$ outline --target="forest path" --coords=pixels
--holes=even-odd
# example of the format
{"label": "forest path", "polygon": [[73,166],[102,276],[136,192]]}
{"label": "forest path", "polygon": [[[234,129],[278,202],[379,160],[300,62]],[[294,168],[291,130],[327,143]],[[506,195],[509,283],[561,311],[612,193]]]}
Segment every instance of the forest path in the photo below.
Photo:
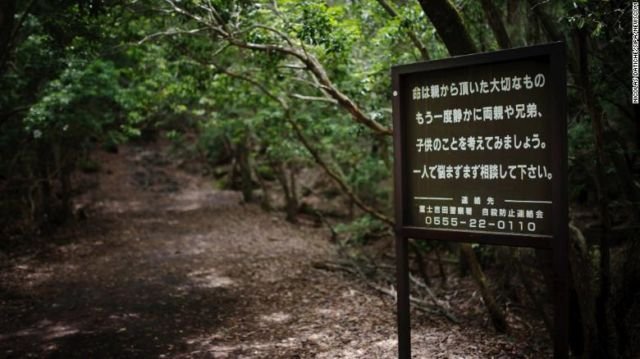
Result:
{"label": "forest path", "polygon": [[[98,187],[84,195],[89,219],[66,228],[38,250],[23,253],[0,263],[0,357],[120,358],[393,358],[397,355],[394,304],[348,276],[315,269],[311,263],[337,259],[325,229],[303,224],[295,226],[284,221],[281,213],[266,213],[254,204],[242,204],[239,193],[212,189],[212,185],[200,177],[177,169],[164,150],[152,147],[125,146],[118,154],[99,153],[101,171]],[[485,357],[489,353],[497,353],[499,357],[512,357],[518,345],[482,329],[431,323],[427,325],[423,322],[414,332],[414,353],[417,358]]]}
{"label": "forest path", "polygon": [[163,153],[146,148],[122,147],[119,154],[100,154],[102,172],[98,187],[83,200],[93,202],[88,222],[76,226],[42,251],[16,259],[2,275],[2,290],[12,294],[3,296],[0,320],[0,357],[50,356],[87,358],[104,357],[261,357],[353,357],[353,351],[342,353],[334,348],[358,339],[357,332],[382,334],[384,351],[394,344],[393,312],[380,298],[359,294],[354,283],[338,275],[311,268],[311,262],[327,260],[332,256],[325,230],[303,225],[295,226],[285,222],[280,214],[263,212],[257,205],[243,205],[237,192],[212,190],[212,184],[176,169]]}

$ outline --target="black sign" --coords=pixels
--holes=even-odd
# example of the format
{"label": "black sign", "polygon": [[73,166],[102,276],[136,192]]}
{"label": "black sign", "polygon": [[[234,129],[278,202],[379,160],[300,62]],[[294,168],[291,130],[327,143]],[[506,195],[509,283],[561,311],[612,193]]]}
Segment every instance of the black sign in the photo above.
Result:
{"label": "black sign", "polygon": [[564,72],[553,69],[560,45],[545,45],[513,51],[459,57],[438,61],[394,67],[394,130],[396,134],[396,185],[399,228],[422,232],[422,236],[445,240],[449,233],[474,235],[473,242],[487,242],[540,247],[548,247],[554,231],[555,208],[566,207],[565,178],[566,128],[563,107]]}
{"label": "black sign", "polygon": [[551,250],[555,275],[553,291],[555,299],[554,356],[559,359],[568,357],[568,274],[567,243],[568,219],[566,172],[567,151],[565,103],[566,99],[565,48],[563,43],[550,44],[392,67],[394,139],[394,155],[398,331],[399,358],[411,358],[410,342],[408,238],[442,240],[543,248]]}

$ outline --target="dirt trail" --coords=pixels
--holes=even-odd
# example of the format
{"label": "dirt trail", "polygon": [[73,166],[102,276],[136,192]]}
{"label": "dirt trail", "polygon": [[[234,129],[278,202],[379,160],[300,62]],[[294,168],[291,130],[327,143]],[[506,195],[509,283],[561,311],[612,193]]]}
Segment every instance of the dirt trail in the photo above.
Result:
{"label": "dirt trail", "polygon": [[[37,250],[15,255],[0,262],[0,357],[115,358],[394,358],[396,353],[394,304],[350,277],[313,268],[310,263],[335,259],[335,254],[327,239],[327,230],[306,225],[294,226],[284,221],[279,213],[266,213],[254,205],[243,205],[235,192],[214,190],[208,181],[176,169],[164,155],[149,148],[125,147],[117,154],[100,154],[102,171],[98,188],[87,194],[89,220],[70,227]],[[430,323],[417,319],[414,331],[414,350],[416,358],[499,357],[528,357],[526,344],[495,335],[481,327],[464,327]]]}

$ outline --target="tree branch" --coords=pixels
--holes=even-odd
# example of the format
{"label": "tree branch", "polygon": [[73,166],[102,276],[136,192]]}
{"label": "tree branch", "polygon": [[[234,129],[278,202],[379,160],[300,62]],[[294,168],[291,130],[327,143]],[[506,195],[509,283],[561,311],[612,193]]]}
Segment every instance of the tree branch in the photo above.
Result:
{"label": "tree branch", "polygon": [[247,76],[230,71],[214,63],[210,63],[214,66],[221,72],[231,77],[243,80],[255,86],[256,87],[267,96],[280,104],[280,106],[287,110],[289,109],[288,103],[282,98],[270,92],[264,85],[257,81]]}
{"label": "tree branch", "polygon": [[365,204],[350,187],[339,174],[330,167],[311,144],[309,140],[305,137],[299,124],[293,120],[289,120],[289,122],[292,126],[297,137],[314,159],[336,183],[341,189],[358,207],[372,216],[388,225],[388,226],[393,227],[394,223],[392,219],[379,212],[373,208]]}
{"label": "tree branch", "polygon": [[373,208],[365,204],[346,182],[338,172],[331,168],[320,155],[318,151],[314,148],[304,134],[299,124],[292,119],[289,105],[285,99],[272,93],[264,85],[257,81],[244,75],[235,73],[215,65],[220,71],[232,77],[237,78],[250,83],[257,87],[260,91],[280,104],[285,111],[286,120],[292,127],[296,136],[311,155],[315,161],[334,181],[347,196],[360,208],[367,213],[391,227],[395,224],[392,219],[379,212]]}
{"label": "tree branch", "polygon": [[222,39],[235,46],[251,50],[266,52],[277,52],[297,58],[306,66],[308,70],[325,88],[326,93],[331,97],[336,100],[338,104],[350,114],[353,120],[369,128],[377,133],[385,135],[392,135],[392,130],[366,115],[355,102],[337,88],[332,82],[321,63],[311,54],[304,49],[293,47],[293,42],[287,35],[277,30],[264,25],[258,26],[275,31],[291,46],[286,46],[274,44],[261,44],[248,42],[235,37],[242,32],[233,33],[229,30],[222,29],[228,24],[222,22],[222,19],[212,5],[208,10],[214,12],[215,25],[203,17],[189,12],[180,7],[175,4],[174,0],[164,0],[171,6],[173,10],[197,22],[206,26],[210,29]]}
{"label": "tree branch", "polygon": [[155,38],[164,36],[183,35],[190,35],[200,33],[208,28],[197,28],[195,29],[185,30],[175,29],[171,29],[164,31],[154,33],[146,36],[137,42],[138,45],[142,45],[143,43]]}
{"label": "tree branch", "polygon": [[[428,50],[425,45],[420,39],[416,33],[410,29],[406,27],[406,32],[410,39],[414,45],[419,51],[421,53],[421,57],[425,60],[429,60],[430,56]],[[400,17],[396,10],[394,9],[392,5],[385,0],[376,0],[392,18],[398,18]]]}
{"label": "tree branch", "polygon": [[362,124],[377,133],[391,136],[392,130],[382,125],[369,117],[347,96],[335,87],[321,64],[312,54],[303,52],[294,48],[276,45],[259,44],[244,42],[231,38],[227,38],[226,40],[239,47],[255,50],[264,51],[274,51],[279,52],[296,57],[307,66],[308,70],[312,73],[319,83],[325,87],[325,91],[333,98],[334,98],[341,107],[349,112],[355,121]]}
{"label": "tree branch", "polygon": [[326,102],[334,104],[337,104],[337,101],[334,99],[325,97],[307,96],[295,93],[290,95],[290,97],[295,98],[300,100],[311,101],[317,101]]}

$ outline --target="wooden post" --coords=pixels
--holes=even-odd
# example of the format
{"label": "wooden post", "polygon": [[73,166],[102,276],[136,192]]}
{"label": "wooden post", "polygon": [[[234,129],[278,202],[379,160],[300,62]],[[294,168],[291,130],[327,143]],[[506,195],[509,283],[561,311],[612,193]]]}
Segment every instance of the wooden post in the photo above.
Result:
{"label": "wooden post", "polygon": [[409,274],[408,251],[408,238],[396,234],[396,258],[397,292],[397,311],[398,333],[398,359],[407,359],[411,358],[410,316],[410,293]]}
{"label": "wooden post", "polygon": [[561,174],[557,180],[553,182],[553,193],[554,203],[552,214],[554,219],[553,230],[554,235],[552,239],[551,247],[553,259],[554,278],[553,282],[554,300],[554,358],[559,359],[569,358],[569,273],[568,250],[568,206],[567,151],[567,124],[564,119],[566,115],[566,57],[564,44],[558,44],[550,54],[550,62],[555,65],[551,67],[551,75],[555,85],[551,88],[553,97],[557,99],[557,108],[558,118],[563,120],[553,122],[553,133],[557,134],[559,137],[553,141],[552,152],[558,158],[553,167],[554,174]]}

